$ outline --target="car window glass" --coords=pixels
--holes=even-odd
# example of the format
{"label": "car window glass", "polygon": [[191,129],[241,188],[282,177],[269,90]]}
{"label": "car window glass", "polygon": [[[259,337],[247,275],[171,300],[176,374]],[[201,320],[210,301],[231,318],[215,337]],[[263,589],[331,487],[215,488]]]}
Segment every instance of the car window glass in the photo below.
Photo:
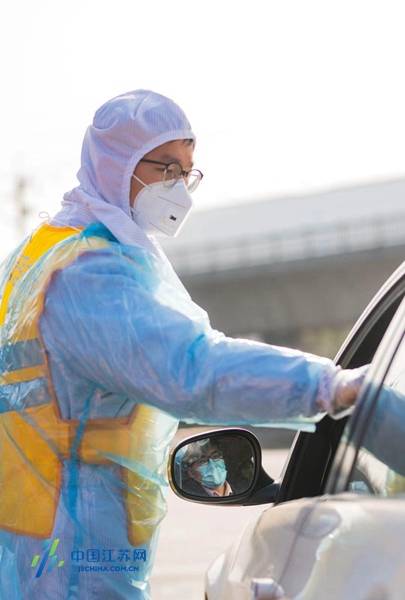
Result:
{"label": "car window glass", "polygon": [[367,430],[361,447],[358,453],[354,469],[351,475],[348,487],[350,491],[366,494],[375,494],[387,497],[405,493],[405,339],[403,339],[396,353],[377,398],[374,410],[367,425]]}
{"label": "car window glass", "polygon": [[[346,464],[349,468],[353,463],[352,446],[350,458],[347,453],[349,433],[353,425],[353,417],[347,417],[336,420],[326,416],[317,424],[316,433],[300,432],[296,438],[289,458],[284,469],[277,501],[279,503],[304,497],[316,496],[344,489],[347,482],[347,473]],[[401,280],[385,294],[363,320],[359,320],[358,324],[352,331],[336,357],[336,361],[344,368],[353,368],[371,363],[391,322],[394,318],[404,297],[404,282]]]}

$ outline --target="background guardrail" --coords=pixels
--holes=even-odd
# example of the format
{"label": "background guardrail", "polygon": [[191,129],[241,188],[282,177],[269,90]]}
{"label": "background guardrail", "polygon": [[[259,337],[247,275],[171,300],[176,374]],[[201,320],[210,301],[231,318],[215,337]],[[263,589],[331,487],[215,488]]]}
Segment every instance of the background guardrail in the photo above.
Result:
{"label": "background guardrail", "polygon": [[179,273],[184,274],[208,273],[238,268],[291,261],[361,251],[405,244],[405,213],[389,217],[355,220],[336,223],[331,226],[322,226],[289,231],[258,237],[243,237],[219,244],[207,244],[183,248],[178,251],[170,251],[168,255]]}

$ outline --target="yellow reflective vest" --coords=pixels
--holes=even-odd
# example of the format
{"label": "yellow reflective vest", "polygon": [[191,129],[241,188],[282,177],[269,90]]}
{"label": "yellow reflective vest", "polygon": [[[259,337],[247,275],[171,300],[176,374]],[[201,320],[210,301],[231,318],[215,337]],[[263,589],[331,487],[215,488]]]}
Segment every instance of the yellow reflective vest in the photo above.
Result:
{"label": "yellow reflective vest", "polygon": [[[0,321],[1,341],[1,363],[0,386],[7,386],[8,396],[16,399],[14,408],[0,413],[0,528],[19,534],[48,539],[52,534],[62,483],[62,463],[66,460],[77,460],[96,465],[114,463],[113,457],[120,457],[119,465],[142,465],[144,469],[152,471],[156,461],[156,435],[167,414],[143,404],[137,404],[128,417],[88,419],[80,432],[78,420],[62,419],[48,363],[47,353],[38,327],[47,288],[54,272],[66,267],[84,253],[106,248],[111,242],[102,237],[82,237],[78,229],[44,224],[36,230],[6,268],[7,272],[1,288]],[[120,466],[124,502],[126,508],[128,540],[134,547],[147,543],[165,513],[165,504],[160,485],[130,466]],[[27,393],[21,394],[21,385],[29,384]]]}

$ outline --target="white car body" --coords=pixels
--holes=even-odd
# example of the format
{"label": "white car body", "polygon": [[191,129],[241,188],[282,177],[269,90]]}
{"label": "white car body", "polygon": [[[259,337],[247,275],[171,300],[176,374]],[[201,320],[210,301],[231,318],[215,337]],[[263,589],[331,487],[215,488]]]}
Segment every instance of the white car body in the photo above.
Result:
{"label": "white car body", "polygon": [[275,580],[285,592],[285,598],[297,600],[338,600],[358,598],[364,600],[403,600],[405,596],[405,500],[389,499],[360,498],[354,494],[343,494],[338,496],[298,500],[265,510],[257,520],[249,524],[242,535],[227,553],[218,557],[208,570],[206,577],[206,587],[208,600],[252,600],[252,582],[255,578]]}
{"label": "white car body", "polygon": [[[404,600],[405,595],[405,308],[405,262],[388,281],[363,314],[353,329],[340,354],[348,365],[358,351],[367,350],[367,340],[374,340],[373,361],[368,375],[369,385],[365,386],[355,411],[337,440],[331,451],[332,458],[326,463],[318,494],[314,492],[303,498],[301,479],[296,491],[297,475],[306,460],[306,476],[312,471],[315,454],[311,454],[311,462],[305,452],[310,446],[301,445],[295,455],[299,460],[291,467],[288,493],[248,525],[233,546],[213,562],[206,575],[206,599],[212,600]],[[385,401],[383,390],[398,389],[386,379],[391,371],[400,388],[395,400],[401,409],[398,413],[391,411],[391,404]],[[381,438],[382,442],[380,454],[373,454],[365,444],[366,439],[377,442]],[[394,472],[397,488],[393,491],[389,489],[387,474]],[[378,397],[382,398],[381,411],[375,419]],[[283,487],[289,466],[288,461],[280,482]],[[381,330],[379,340],[373,334],[379,325]],[[398,423],[396,434],[392,435],[392,423]],[[404,460],[400,470],[392,464],[400,464],[403,456]],[[386,430],[381,422],[391,423]],[[390,455],[391,459],[384,462],[385,455]],[[360,460],[365,457],[365,468]],[[294,456],[294,446],[289,459]],[[367,455],[371,459],[367,467]]]}

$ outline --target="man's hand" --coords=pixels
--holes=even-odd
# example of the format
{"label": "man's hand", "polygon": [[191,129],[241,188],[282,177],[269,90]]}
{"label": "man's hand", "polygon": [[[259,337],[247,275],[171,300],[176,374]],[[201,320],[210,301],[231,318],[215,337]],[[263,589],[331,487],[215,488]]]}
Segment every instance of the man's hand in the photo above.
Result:
{"label": "man's hand", "polygon": [[332,409],[331,414],[334,415],[350,407],[355,404],[359,391],[364,380],[370,365],[366,365],[361,367],[353,369],[341,369],[336,375],[334,391],[334,396],[332,402]]}

